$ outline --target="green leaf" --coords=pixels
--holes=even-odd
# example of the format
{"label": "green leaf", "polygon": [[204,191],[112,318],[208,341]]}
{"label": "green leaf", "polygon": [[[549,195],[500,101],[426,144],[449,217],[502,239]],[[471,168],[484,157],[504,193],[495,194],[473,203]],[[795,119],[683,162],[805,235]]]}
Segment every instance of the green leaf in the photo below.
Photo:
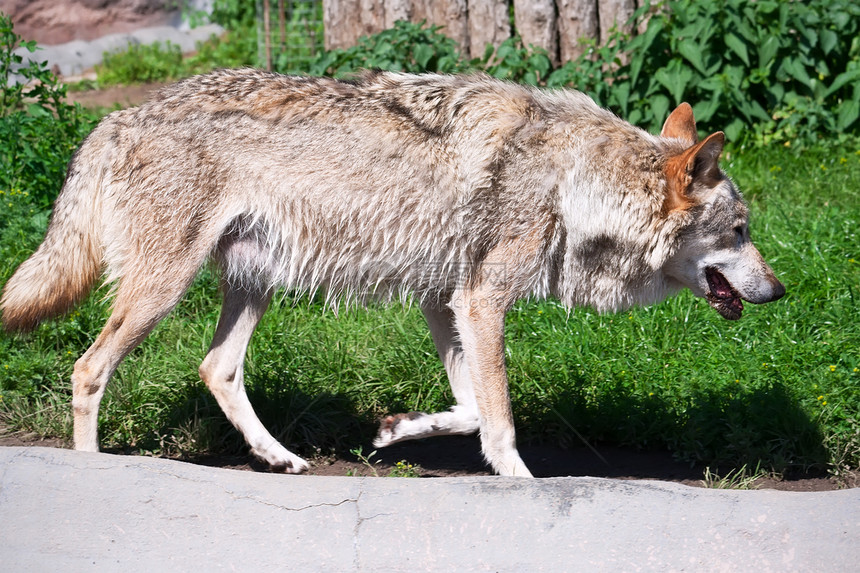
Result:
{"label": "green leaf", "polygon": [[673,62],[673,64],[666,68],[662,68],[655,73],[655,78],[672,94],[675,104],[681,103],[686,88],[693,76],[693,71],[678,62]]}
{"label": "green leaf", "polygon": [[845,29],[848,24],[851,20],[851,16],[845,12],[838,12],[833,15],[835,25],[839,29]]}
{"label": "green leaf", "polygon": [[860,81],[860,68],[855,68],[855,69],[844,72],[838,75],[831,84],[826,92],[825,97],[828,97],[850,82]]}
{"label": "green leaf", "polygon": [[724,129],[727,140],[732,141],[738,141],[740,138],[745,126],[743,121],[738,118],[734,118]]}
{"label": "green leaf", "polygon": [[750,64],[747,49],[742,40],[732,33],[728,33],[725,38],[726,45],[741,58],[741,59],[748,67]]}
{"label": "green leaf", "polygon": [[839,131],[844,131],[856,121],[860,115],[860,102],[853,100],[844,101],[840,107],[836,125]]}
{"label": "green leaf", "polygon": [[729,86],[735,90],[739,90],[743,81],[744,75],[744,71],[742,67],[738,66],[726,66],[724,71],[726,78],[727,76]]}
{"label": "green leaf", "polygon": [[720,97],[718,93],[708,101],[701,101],[695,104],[693,107],[694,116],[699,123],[707,123],[718,109],[720,104]]}
{"label": "green leaf", "polygon": [[698,43],[691,39],[685,39],[678,45],[678,52],[694,66],[698,71],[704,75],[708,74],[702,56],[702,50]]}
{"label": "green leaf", "polygon": [[670,104],[669,99],[663,95],[656,95],[651,98],[650,104],[651,102],[652,120],[655,122],[662,122],[667,117]]}
{"label": "green leaf", "polygon": [[825,55],[829,55],[838,42],[838,38],[837,34],[833,31],[828,29],[823,29],[820,33],[820,45]]}
{"label": "green leaf", "polygon": [[813,88],[811,79],[799,59],[788,58],[784,63],[784,68],[788,75],[792,77],[807,87],[811,89]]}
{"label": "green leaf", "polygon": [[776,36],[771,36],[761,44],[758,49],[759,67],[764,69],[773,60],[779,48],[779,41]]}
{"label": "green leaf", "polygon": [[758,101],[754,100],[750,100],[750,112],[752,116],[766,122],[771,120],[770,116],[762,105]]}
{"label": "green leaf", "polygon": [[779,6],[779,2],[769,1],[760,1],[758,4],[758,10],[763,14],[769,14],[776,10]]}
{"label": "green leaf", "polygon": [[643,64],[645,59],[644,57],[637,57],[632,60],[630,67],[630,71],[631,83],[636,84],[639,75]]}
{"label": "green leaf", "polygon": [[422,68],[426,69],[428,63],[434,54],[433,48],[427,44],[418,44],[413,48],[413,53],[416,63]]}
{"label": "green leaf", "polygon": [[785,95],[785,87],[781,84],[777,83],[772,85],[768,90],[769,94],[773,97],[776,102],[781,103]]}
{"label": "green leaf", "polygon": [[620,82],[612,92],[618,103],[623,116],[627,116],[630,91],[630,84],[627,82]]}

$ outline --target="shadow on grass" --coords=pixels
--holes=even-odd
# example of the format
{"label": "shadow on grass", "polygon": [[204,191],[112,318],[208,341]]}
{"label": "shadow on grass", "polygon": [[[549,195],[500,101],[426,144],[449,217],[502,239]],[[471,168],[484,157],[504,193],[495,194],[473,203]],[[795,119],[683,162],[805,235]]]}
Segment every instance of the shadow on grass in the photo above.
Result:
{"label": "shadow on grass", "polygon": [[590,442],[671,451],[676,460],[700,466],[710,466],[713,471],[729,471],[743,466],[781,473],[786,479],[824,474],[829,460],[823,436],[818,426],[794,400],[783,384],[775,383],[766,387],[727,395],[714,391],[703,390],[672,402],[655,396],[643,397],[617,394],[594,405],[586,405],[581,397],[568,393],[553,401],[542,419],[546,427],[555,429],[561,442],[580,443],[584,439]]}
{"label": "shadow on grass", "polygon": [[[782,473],[788,479],[822,475],[828,460],[817,425],[803,412],[780,383],[768,387],[730,396],[705,391],[686,398],[684,407],[661,399],[616,395],[590,407],[576,395],[561,395],[543,404],[546,409],[536,416],[527,411],[537,403],[521,404],[526,410],[518,420],[521,455],[536,476],[584,476],[691,481],[701,480],[705,465],[715,472],[727,472],[744,466]],[[360,411],[358,395],[326,392],[313,395],[273,377],[255,375],[248,383],[249,398],[264,425],[287,447],[306,458],[325,456],[350,462],[360,461],[349,451],[361,447],[365,456],[374,451],[371,442],[376,430],[375,420]],[[265,465],[253,461],[240,434],[230,424],[202,383],[176,402],[158,434],[164,454],[208,465],[246,465],[257,471],[266,471]],[[433,438],[396,444],[375,453],[373,460],[388,468],[403,459],[422,467],[427,475],[478,475],[492,473],[482,458],[478,436]]]}

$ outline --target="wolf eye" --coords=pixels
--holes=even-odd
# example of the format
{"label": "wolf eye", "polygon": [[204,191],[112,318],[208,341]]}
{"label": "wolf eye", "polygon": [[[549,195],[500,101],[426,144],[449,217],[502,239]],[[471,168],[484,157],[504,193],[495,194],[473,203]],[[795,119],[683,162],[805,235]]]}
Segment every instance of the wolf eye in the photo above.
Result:
{"label": "wolf eye", "polygon": [[734,228],[734,231],[739,242],[742,242],[744,239],[744,227],[740,225]]}

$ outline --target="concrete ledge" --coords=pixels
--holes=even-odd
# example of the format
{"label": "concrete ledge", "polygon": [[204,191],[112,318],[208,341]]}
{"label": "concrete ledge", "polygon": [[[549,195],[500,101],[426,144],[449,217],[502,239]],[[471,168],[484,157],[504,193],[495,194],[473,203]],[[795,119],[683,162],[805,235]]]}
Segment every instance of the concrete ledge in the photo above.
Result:
{"label": "concrete ledge", "polygon": [[210,468],[161,459],[94,454],[47,448],[0,448],[0,562],[4,571],[188,571],[193,570],[418,571],[853,571],[860,560],[860,489],[814,493],[707,490],[666,483],[585,478],[520,479],[499,477],[418,479],[290,476]]}

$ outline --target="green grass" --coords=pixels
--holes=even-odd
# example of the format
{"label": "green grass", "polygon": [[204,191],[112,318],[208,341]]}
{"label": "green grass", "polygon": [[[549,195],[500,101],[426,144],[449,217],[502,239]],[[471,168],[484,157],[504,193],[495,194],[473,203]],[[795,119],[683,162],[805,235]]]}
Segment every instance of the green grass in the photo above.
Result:
{"label": "green grass", "polygon": [[[579,434],[590,443],[671,450],[680,459],[707,464],[724,472],[745,466],[781,473],[824,468],[836,474],[860,467],[860,238],[860,149],[813,149],[799,156],[784,148],[732,151],[723,164],[751,202],[753,238],[789,290],[783,300],[764,306],[749,305],[740,322],[723,321],[705,302],[686,293],[655,306],[602,317],[587,309],[564,310],[556,301],[519,302],[507,318],[507,352],[512,396],[520,440],[580,444]],[[273,303],[254,336],[246,365],[246,381],[252,403],[271,432],[303,455],[353,449],[373,436],[375,418],[386,412],[445,409],[452,401],[443,370],[418,308],[394,306],[342,310],[337,317],[320,302],[286,296]],[[122,365],[110,383],[100,414],[102,447],[170,455],[246,451],[241,438],[231,427],[196,374],[217,320],[218,297],[213,274],[205,270],[181,304]],[[47,323],[27,337],[0,336],[0,415],[8,426],[66,438],[71,434],[69,377],[75,360],[93,340],[109,313],[104,291],[98,291],[68,317]],[[20,194],[2,197],[14,219],[0,224],[0,282],[39,244],[47,218]]]}
{"label": "green grass", "polygon": [[256,35],[249,28],[226,33],[221,37],[213,36],[206,40],[197,44],[197,51],[190,55],[183,55],[180,46],[171,43],[133,44],[122,50],[105,53],[101,64],[96,65],[97,81],[83,80],[80,84],[73,87],[73,92],[116,85],[128,85],[155,82],[167,82],[210,71],[216,68],[232,68],[255,65]]}

